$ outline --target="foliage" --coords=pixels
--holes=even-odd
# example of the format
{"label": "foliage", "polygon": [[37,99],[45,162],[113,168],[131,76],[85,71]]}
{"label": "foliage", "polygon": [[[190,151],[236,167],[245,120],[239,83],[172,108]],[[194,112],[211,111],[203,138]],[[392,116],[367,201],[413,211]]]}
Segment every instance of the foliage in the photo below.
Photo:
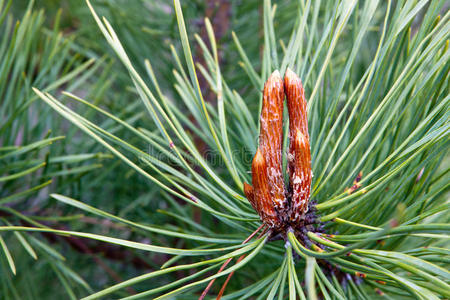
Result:
{"label": "foliage", "polygon": [[[1,226],[26,225],[45,228],[47,224],[60,220],[80,217],[58,215],[56,210],[49,205],[47,193],[49,189],[55,191],[77,193],[79,182],[84,175],[101,167],[101,162],[112,157],[100,152],[91,152],[78,148],[76,154],[69,155],[64,149],[66,137],[75,142],[76,128],[66,129],[66,136],[52,133],[51,128],[65,126],[63,121],[44,105],[32,91],[33,86],[54,92],[63,87],[68,90],[74,90],[87,82],[90,76],[103,64],[105,60],[94,61],[75,55],[71,49],[71,39],[64,39],[58,29],[58,17],[53,31],[43,34],[45,17],[43,11],[32,11],[32,3],[28,6],[20,22],[14,22],[12,16],[7,13],[13,1],[2,2],[0,4],[0,15],[2,38],[0,46],[0,95],[1,99],[0,114],[0,218]],[[88,284],[64,262],[65,258],[55,249],[50,246],[51,240],[41,240],[36,236],[25,233],[14,232],[14,234],[1,234],[0,241],[3,254],[0,261],[2,271],[1,282],[2,298],[19,298],[24,294],[20,288],[22,283],[35,280],[43,281],[49,278],[59,278],[59,286],[71,281],[78,282],[84,291],[91,291]],[[52,273],[17,273],[15,269],[22,270],[32,259],[37,260],[35,269],[52,268]],[[44,286],[36,286],[25,291],[25,295],[30,298],[42,295]],[[44,210],[53,211],[53,216],[42,216]]]}
{"label": "foliage", "polygon": [[[169,206],[144,219],[125,216],[114,210],[92,205],[86,200],[98,195],[82,194],[77,198],[59,190],[51,197],[61,203],[93,216],[104,218],[131,231],[132,235],[124,237],[114,230],[103,234],[100,224],[92,233],[81,226],[73,230],[4,224],[0,230],[21,233],[42,232],[89,239],[129,248],[148,261],[157,259],[156,253],[170,256],[155,269],[106,287],[95,293],[77,292],[87,299],[106,297],[146,298],[150,297],[167,298],[182,294],[183,299],[197,298],[212,279],[218,279],[209,293],[217,295],[226,277],[234,272],[223,298],[228,299],[243,297],[305,299],[338,299],[353,298],[370,299],[385,295],[392,298],[436,299],[449,297],[448,246],[448,163],[446,159],[449,136],[449,13],[443,10],[446,1],[342,1],[330,3],[309,0],[292,2],[279,9],[268,0],[262,5],[263,33],[261,64],[254,68],[258,51],[246,52],[241,42],[241,32],[231,33],[240,60],[228,61],[224,72],[211,21],[205,20],[207,41],[197,36],[195,40],[204,55],[205,66],[195,65],[191,49],[191,35],[186,26],[180,1],[174,0],[174,7],[182,47],[172,47],[173,60],[177,66],[172,79],[157,77],[153,71],[167,59],[152,55],[139,68],[139,54],[130,60],[126,38],[115,31],[106,18],[101,19],[89,3],[89,7],[100,30],[131,78],[135,88],[127,91],[133,99],[137,93],[142,103],[133,107],[134,111],[145,110],[147,114],[136,114],[141,126],[102,107],[89,96],[81,97],[66,87],[63,95],[83,104],[73,108],[58,100],[52,91],[38,86],[33,90],[44,102],[150,183],[147,187],[154,192],[152,201]],[[300,240],[291,232],[286,241],[271,241],[268,232],[261,231],[259,237],[246,238],[259,231],[261,223],[242,193],[242,184],[249,181],[250,159],[256,149],[262,85],[269,74],[277,68],[283,75],[288,66],[302,78],[307,97],[313,172],[312,195],[316,214],[323,223],[307,232],[308,240]],[[198,79],[200,72],[216,100],[206,99]],[[249,41],[253,29],[243,28],[242,33]],[[149,210],[137,203],[130,210]],[[168,85],[173,85],[176,93],[165,92]],[[68,293],[74,293],[69,284],[63,281]],[[220,268],[231,257],[231,266]],[[1,243],[10,263],[9,250]],[[257,49],[258,36],[251,49]],[[242,73],[249,77],[243,84]],[[51,85],[56,79],[46,78]],[[130,286],[137,290],[130,294]],[[100,124],[97,119],[108,120]]]}

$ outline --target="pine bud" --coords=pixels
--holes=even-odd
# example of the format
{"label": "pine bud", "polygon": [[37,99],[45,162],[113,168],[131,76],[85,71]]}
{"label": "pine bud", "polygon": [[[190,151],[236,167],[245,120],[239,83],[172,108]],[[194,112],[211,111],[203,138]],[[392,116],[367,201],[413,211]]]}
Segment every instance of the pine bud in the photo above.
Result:
{"label": "pine bud", "polygon": [[253,195],[249,201],[259,214],[262,221],[267,224],[271,227],[276,227],[279,223],[277,216],[271,196],[269,184],[269,179],[267,171],[268,165],[267,167],[266,161],[259,148],[253,158],[252,167],[252,173]]}
{"label": "pine bud", "polygon": [[[262,221],[270,227],[282,232],[289,227],[303,226],[299,221],[305,218],[308,207],[312,175],[311,170],[311,159],[305,98],[301,81],[295,73],[288,69],[285,75],[284,84],[278,71],[273,72],[266,82],[264,88],[262,109],[260,119],[260,131],[259,146],[252,163],[252,181],[253,187],[244,182],[244,192],[251,205],[258,213]],[[282,165],[283,111],[283,104],[285,93],[287,97],[289,120],[289,134],[290,144],[288,152],[288,164],[289,188],[286,193],[284,183]]]}
{"label": "pine bud", "polygon": [[303,87],[300,78],[292,71],[288,68],[285,75],[284,85],[287,98],[287,102],[289,118],[289,134],[290,144],[288,152],[288,168],[290,191],[292,190],[290,210],[290,215],[291,221],[295,223],[307,212],[310,195],[310,189],[312,176],[311,167],[311,159],[306,106],[306,102]]}
{"label": "pine bud", "polygon": [[267,168],[271,198],[277,210],[281,212],[286,208],[287,204],[285,196],[285,189],[282,168],[283,119],[283,110],[284,92],[283,81],[279,71],[275,70],[265,83],[263,97],[263,102],[260,120],[260,129],[259,148],[267,164]]}

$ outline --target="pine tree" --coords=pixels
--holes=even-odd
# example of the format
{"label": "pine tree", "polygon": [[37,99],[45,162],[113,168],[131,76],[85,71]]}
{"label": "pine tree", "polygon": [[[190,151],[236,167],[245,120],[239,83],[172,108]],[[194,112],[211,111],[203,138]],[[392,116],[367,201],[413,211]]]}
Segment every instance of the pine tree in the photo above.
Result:
{"label": "pine tree", "polygon": [[[151,272],[135,274],[122,273],[125,279],[92,292],[86,289],[76,294],[67,282],[62,281],[68,293],[88,299],[123,297],[127,299],[199,298],[312,299],[370,299],[385,296],[396,299],[437,299],[450,297],[448,262],[448,215],[449,59],[450,14],[445,10],[445,1],[300,1],[286,2],[277,6],[266,0],[258,12],[259,1],[236,9],[236,15],[248,9],[248,16],[261,15],[261,28],[243,26],[228,34],[234,43],[225,48],[216,37],[213,24],[207,17],[204,21],[204,36],[193,35],[183,16],[183,4],[175,0],[173,9],[179,33],[180,44],[169,47],[176,68],[169,82],[158,67],[168,58],[148,53],[148,57],[129,57],[128,45],[107,19],[98,16],[95,4],[87,3],[98,28],[124,68],[116,68],[130,77],[133,87],[123,93],[140,98],[140,104],[133,107],[143,127],[71,90],[61,93],[78,103],[76,109],[60,100],[56,93],[38,87],[32,89],[42,101],[123,163],[124,168],[148,181],[147,188],[155,191],[150,202],[162,204],[139,221],[118,212],[111,206],[108,210],[85,201],[98,195],[70,196],[69,191],[52,193],[51,197],[59,203],[126,228],[132,234],[124,235],[118,230],[104,234],[101,225],[89,227],[80,224],[72,230],[33,226],[5,225],[0,230],[18,233],[42,232],[92,240],[130,250],[144,261],[156,264]],[[303,86],[295,95],[304,93],[305,107],[301,117],[307,125],[307,131],[289,129],[295,119],[286,82],[275,87],[282,100],[273,100],[263,85],[290,73],[297,75]],[[305,176],[312,170],[312,184],[296,185],[295,170],[299,166]],[[266,123],[275,119],[274,109],[267,106],[270,101],[275,101],[280,119],[267,128]],[[141,205],[137,193],[132,209],[146,211],[152,206]],[[108,183],[106,178],[95,183],[100,191]],[[2,242],[3,251],[12,262],[6,244]],[[243,14],[237,24],[249,22]],[[283,110],[285,93],[287,97],[287,110]],[[106,120],[108,125],[97,123],[98,118]],[[274,160],[272,146],[280,156]],[[99,264],[84,267],[98,270]],[[276,195],[275,187],[286,190]],[[113,185],[127,185],[116,180]],[[164,262],[153,262],[162,257]]]}

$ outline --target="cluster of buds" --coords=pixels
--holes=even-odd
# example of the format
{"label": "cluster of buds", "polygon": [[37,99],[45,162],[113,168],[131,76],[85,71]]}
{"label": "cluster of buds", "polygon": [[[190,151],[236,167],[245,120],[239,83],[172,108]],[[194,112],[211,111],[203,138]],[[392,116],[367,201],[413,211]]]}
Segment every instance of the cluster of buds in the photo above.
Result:
{"label": "cluster of buds", "polygon": [[[260,119],[260,127],[259,146],[252,162],[252,186],[244,182],[244,192],[251,205],[258,213],[263,223],[278,232],[289,227],[298,227],[308,210],[312,175],[311,168],[311,159],[307,117],[306,102],[302,85],[300,78],[288,68],[283,81],[279,71],[274,71],[265,83],[263,95],[263,104]],[[282,165],[283,125],[283,109],[285,96],[287,101],[289,120],[289,146],[287,156],[287,174],[289,178],[286,189]]]}

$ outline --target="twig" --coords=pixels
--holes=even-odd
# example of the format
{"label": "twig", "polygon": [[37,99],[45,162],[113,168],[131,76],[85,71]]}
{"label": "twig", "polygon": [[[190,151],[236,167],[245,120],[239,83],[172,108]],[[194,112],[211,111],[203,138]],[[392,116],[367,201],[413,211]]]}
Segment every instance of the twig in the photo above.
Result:
{"label": "twig", "polygon": [[[220,290],[218,295],[216,299],[216,300],[220,300],[221,298],[222,297],[227,285],[234,273],[234,271],[228,275],[226,280],[223,284],[221,290]],[[243,260],[246,256],[246,254],[243,254],[243,255],[239,257],[236,263],[238,263]],[[258,239],[261,237],[267,232],[267,228],[257,237]]]}
{"label": "twig", "polygon": [[[203,300],[206,296],[212,286],[215,281],[215,279],[212,279],[208,284],[207,286],[199,298],[199,300]],[[247,237],[241,244],[245,244],[246,243],[257,233],[266,225],[264,224],[261,225],[261,226],[257,228],[254,232]],[[221,267],[217,273],[219,273],[223,271],[223,270],[229,263],[232,259],[233,258],[229,258],[228,260],[224,262],[224,263]],[[263,231],[263,233],[265,232],[267,231]]]}

